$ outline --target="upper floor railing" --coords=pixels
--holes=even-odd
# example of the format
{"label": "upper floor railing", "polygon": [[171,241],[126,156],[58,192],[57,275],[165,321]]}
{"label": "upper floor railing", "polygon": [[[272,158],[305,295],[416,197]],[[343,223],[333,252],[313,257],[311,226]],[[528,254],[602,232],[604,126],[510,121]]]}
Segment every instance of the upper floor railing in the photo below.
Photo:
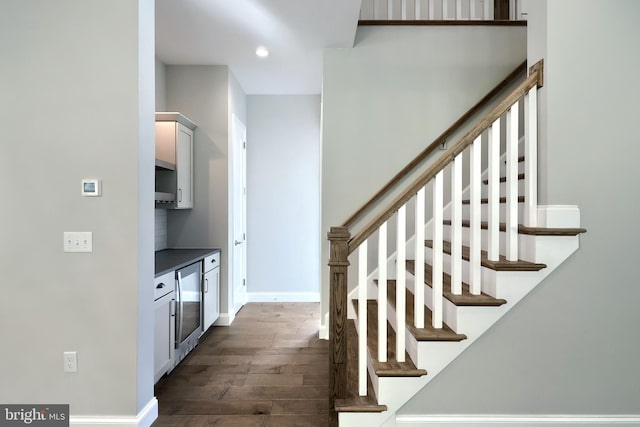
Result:
{"label": "upper floor railing", "polygon": [[515,21],[521,19],[518,12],[520,0],[362,0],[360,20],[368,22],[375,21],[491,21],[495,20],[508,21]]}

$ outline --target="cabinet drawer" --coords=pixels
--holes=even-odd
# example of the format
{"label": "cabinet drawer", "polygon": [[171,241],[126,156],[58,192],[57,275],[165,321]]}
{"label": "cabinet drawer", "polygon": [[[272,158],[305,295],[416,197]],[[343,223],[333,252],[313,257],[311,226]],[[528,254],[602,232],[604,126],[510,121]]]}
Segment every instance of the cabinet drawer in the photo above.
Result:
{"label": "cabinet drawer", "polygon": [[203,271],[206,272],[212,269],[220,266],[220,252],[216,252],[216,253],[210,255],[204,258],[204,267]]}
{"label": "cabinet drawer", "polygon": [[155,278],[154,281],[154,301],[169,293],[175,291],[175,272],[171,271]]}

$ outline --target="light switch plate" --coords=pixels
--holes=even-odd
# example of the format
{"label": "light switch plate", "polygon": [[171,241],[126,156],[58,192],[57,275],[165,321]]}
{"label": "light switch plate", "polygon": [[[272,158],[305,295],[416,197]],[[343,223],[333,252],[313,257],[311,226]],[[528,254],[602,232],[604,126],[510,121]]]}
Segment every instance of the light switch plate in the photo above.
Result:
{"label": "light switch plate", "polygon": [[92,252],[92,232],[64,232],[64,243],[63,241],[64,252]]}

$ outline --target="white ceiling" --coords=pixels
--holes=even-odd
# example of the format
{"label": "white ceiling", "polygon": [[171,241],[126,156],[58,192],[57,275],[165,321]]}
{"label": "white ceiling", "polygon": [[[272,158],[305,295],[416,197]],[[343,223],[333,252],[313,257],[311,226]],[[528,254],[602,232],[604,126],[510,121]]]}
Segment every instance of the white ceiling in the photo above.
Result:
{"label": "white ceiling", "polygon": [[[228,65],[247,94],[319,94],[321,89],[323,47],[352,47],[355,35],[361,0],[156,0],[156,56],[165,64],[181,64]],[[266,58],[258,58],[255,54],[256,48],[261,45],[266,46],[271,54]]]}

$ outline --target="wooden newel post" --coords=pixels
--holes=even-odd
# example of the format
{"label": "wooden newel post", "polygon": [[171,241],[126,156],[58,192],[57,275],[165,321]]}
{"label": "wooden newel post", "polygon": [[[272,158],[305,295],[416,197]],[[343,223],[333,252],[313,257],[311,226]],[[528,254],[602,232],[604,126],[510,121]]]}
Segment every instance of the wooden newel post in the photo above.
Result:
{"label": "wooden newel post", "polygon": [[328,264],[330,268],[329,351],[330,360],[329,373],[329,426],[338,426],[338,415],[335,410],[335,400],[346,398],[347,366],[347,338],[346,334],[347,314],[347,277],[349,264],[348,257],[348,242],[351,237],[347,227],[332,227],[328,235],[330,243],[330,256]]}

